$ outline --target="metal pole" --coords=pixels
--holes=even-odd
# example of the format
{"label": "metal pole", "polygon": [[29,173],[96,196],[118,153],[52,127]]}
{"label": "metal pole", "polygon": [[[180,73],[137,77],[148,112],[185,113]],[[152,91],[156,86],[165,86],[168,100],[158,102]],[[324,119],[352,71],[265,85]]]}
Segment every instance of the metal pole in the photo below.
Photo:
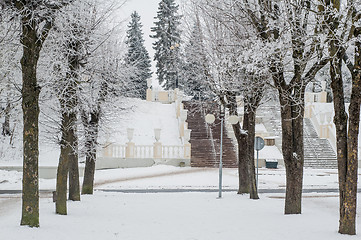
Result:
{"label": "metal pole", "polygon": [[222,169],[223,161],[222,163],[223,147],[223,130],[224,114],[221,108],[220,118],[221,116],[221,131],[220,148],[220,155],[219,172],[219,193],[218,198],[222,198]]}
{"label": "metal pole", "polygon": [[259,165],[258,167],[259,157],[259,150],[257,150],[257,164],[256,179],[256,187],[258,191],[258,171]]}

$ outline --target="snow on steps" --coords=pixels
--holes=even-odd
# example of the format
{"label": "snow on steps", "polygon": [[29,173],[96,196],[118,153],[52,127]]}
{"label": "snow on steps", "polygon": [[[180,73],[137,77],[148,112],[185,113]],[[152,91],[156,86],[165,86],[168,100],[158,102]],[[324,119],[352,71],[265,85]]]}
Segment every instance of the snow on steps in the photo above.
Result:
{"label": "snow on steps", "polygon": [[[218,116],[219,112],[218,105],[216,105],[212,102],[205,102],[201,103],[198,101],[184,101],[183,103],[188,112],[187,120],[188,124],[188,128],[192,130],[191,135],[191,139],[190,141],[192,146],[191,151],[191,167],[219,167],[220,147],[220,121]],[[224,128],[222,157],[223,167],[228,168],[233,168],[237,167],[237,159],[235,149],[231,139],[227,137],[225,125]],[[216,115],[216,120],[214,124],[208,125],[205,121],[205,116],[208,112]]]}
{"label": "snow on steps", "polygon": [[[305,118],[304,121],[304,160],[305,158],[304,166],[310,168],[322,168],[337,169],[337,159],[336,155],[327,139],[323,139],[319,138],[315,129],[312,123],[309,119]],[[258,111],[259,115],[268,116],[263,118],[263,123],[266,128],[269,133],[270,131],[273,135],[281,137],[278,139],[281,140],[282,133],[281,121],[280,110],[280,106],[273,106],[266,105],[260,107]],[[277,145],[281,151],[281,141],[275,145]]]}

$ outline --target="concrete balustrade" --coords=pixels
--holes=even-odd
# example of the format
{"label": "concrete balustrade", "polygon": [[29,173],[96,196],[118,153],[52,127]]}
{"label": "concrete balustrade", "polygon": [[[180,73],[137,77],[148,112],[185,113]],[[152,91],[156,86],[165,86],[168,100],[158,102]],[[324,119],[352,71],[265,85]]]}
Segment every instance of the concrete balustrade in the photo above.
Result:
{"label": "concrete balustrade", "polygon": [[133,137],[134,129],[128,127],[127,132],[128,142],[123,145],[111,143],[106,143],[99,153],[96,164],[96,169],[127,167],[144,167],[151,166],[155,164],[164,164],[178,166],[190,166],[191,152],[190,136],[191,132],[188,128],[187,118],[188,110],[185,110],[182,101],[182,92],[177,89],[173,90],[165,91],[154,90],[150,88],[151,83],[148,82],[147,96],[146,101],[160,102],[165,104],[174,103],[176,115],[178,122],[178,129],[180,138],[182,139],[183,145],[164,145],[161,141],[161,129],[154,129],[155,142],[151,145],[138,145],[132,141]]}

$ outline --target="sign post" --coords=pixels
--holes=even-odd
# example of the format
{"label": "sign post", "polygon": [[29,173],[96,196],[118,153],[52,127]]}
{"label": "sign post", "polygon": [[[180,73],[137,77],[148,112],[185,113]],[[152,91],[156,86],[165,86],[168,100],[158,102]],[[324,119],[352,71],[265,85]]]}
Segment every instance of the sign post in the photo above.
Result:
{"label": "sign post", "polygon": [[257,163],[256,180],[256,186],[258,190],[258,174],[259,176],[258,172],[259,164],[258,165],[259,159],[259,151],[263,149],[265,144],[264,140],[263,139],[263,138],[257,136],[255,139],[255,143],[254,147],[257,152]]}

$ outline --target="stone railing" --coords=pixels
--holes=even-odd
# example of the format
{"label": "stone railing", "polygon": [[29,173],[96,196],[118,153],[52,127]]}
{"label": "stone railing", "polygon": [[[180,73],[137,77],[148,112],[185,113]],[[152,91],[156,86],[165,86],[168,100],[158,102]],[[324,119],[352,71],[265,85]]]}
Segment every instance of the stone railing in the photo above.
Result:
{"label": "stone railing", "polygon": [[[189,154],[190,149],[185,147],[184,145],[164,145],[164,146],[157,144],[158,142],[153,145],[133,145],[132,143],[124,145],[112,144],[107,145],[109,146],[104,147],[99,157],[123,158],[134,159],[134,158],[141,159],[151,158],[154,159],[185,159],[190,158],[190,152]],[[160,151],[157,149],[160,147]]]}
{"label": "stone railing", "polygon": [[177,90],[179,89],[173,90],[166,90],[152,89],[148,88],[147,91],[146,100],[148,101],[155,102],[168,103],[174,103],[177,97]]}
{"label": "stone railing", "polygon": [[190,166],[191,149],[190,144],[178,145],[163,145],[158,141],[151,145],[136,145],[130,141],[126,145],[114,144],[107,144],[98,153],[96,164],[96,169],[122,168],[139,167],[147,167],[159,164],[178,166]]}
{"label": "stone railing", "polygon": [[190,136],[191,130],[188,129],[187,118],[188,111],[184,109],[182,101],[182,92],[176,89],[175,101],[174,102],[176,114],[176,118],[178,122],[178,128],[179,134],[182,144],[180,145],[164,145],[159,141],[160,137],[161,129],[154,129],[154,134],[156,141],[151,145],[136,145],[136,143],[132,142],[134,130],[133,128],[128,128],[127,131],[128,143],[124,144],[106,143],[100,151],[97,157],[97,169],[106,168],[129,167],[142,167],[151,166],[155,164],[166,164],[178,166],[190,166],[191,151]]}

